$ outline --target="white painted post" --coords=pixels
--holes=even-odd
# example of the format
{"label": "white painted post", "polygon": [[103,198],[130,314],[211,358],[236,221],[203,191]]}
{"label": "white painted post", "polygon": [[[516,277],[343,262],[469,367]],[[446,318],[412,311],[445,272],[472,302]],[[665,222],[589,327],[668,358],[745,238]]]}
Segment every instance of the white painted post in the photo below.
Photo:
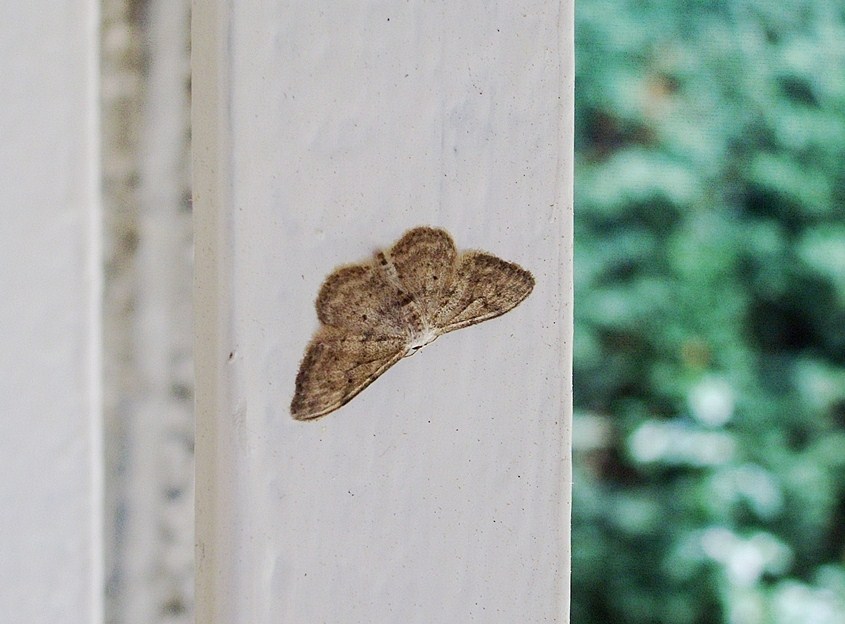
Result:
{"label": "white painted post", "polygon": [[[193,114],[196,259],[197,473],[197,621],[206,623],[567,622],[571,322],[572,4],[567,0],[240,3],[195,0],[193,12]],[[314,422],[295,422],[288,411],[299,361],[317,323],[313,302],[323,278],[337,265],[366,259],[375,248],[391,244],[408,228],[423,224],[447,227],[461,248],[481,248],[533,271],[538,285],[525,303],[503,317],[450,334],[403,361],[341,410]]]}
{"label": "white painted post", "polygon": [[0,149],[0,203],[4,212],[0,251],[0,323],[4,356],[0,361],[0,394],[4,407],[0,425],[0,610],[4,621],[32,624],[97,623],[102,621],[102,486],[100,381],[100,235],[98,105],[99,4],[91,0],[34,0],[3,3],[0,13]]}

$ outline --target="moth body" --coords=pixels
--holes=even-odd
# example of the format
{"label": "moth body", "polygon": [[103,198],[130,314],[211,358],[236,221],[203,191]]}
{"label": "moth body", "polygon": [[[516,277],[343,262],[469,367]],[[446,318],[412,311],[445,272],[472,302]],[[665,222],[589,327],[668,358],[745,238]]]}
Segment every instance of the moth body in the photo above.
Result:
{"label": "moth body", "polygon": [[419,227],[408,231],[390,248],[378,252],[367,262],[339,267],[326,278],[317,297],[316,306],[320,327],[308,344],[296,378],[291,414],[296,420],[309,420],[321,417],[343,406],[401,359],[412,355],[441,335],[500,316],[515,307],[529,295],[535,285],[531,273],[517,265],[480,251],[458,252],[450,235],[445,230],[427,227]]}
{"label": "moth body", "polygon": [[404,357],[409,357],[414,354],[423,347],[434,341],[439,335],[434,328],[425,328],[423,331],[411,337],[406,351]]}

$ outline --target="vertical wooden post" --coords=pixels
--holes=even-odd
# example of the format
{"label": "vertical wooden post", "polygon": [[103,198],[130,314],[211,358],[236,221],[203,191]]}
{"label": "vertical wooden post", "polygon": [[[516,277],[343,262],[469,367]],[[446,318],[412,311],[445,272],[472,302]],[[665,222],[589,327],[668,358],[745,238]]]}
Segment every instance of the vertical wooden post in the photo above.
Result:
{"label": "vertical wooden post", "polygon": [[[195,0],[193,16],[193,113],[196,256],[197,468],[197,621],[219,624],[241,622],[568,622],[568,557],[571,321],[572,3],[558,0],[505,0],[461,2],[238,3]],[[295,422],[288,411],[300,358],[317,322],[313,303],[323,278],[339,264],[359,261],[421,223],[446,227],[461,248],[484,249],[532,270],[538,285],[524,304],[503,317],[445,336],[395,367],[341,410],[316,422]]]}
{"label": "vertical wooden post", "polygon": [[100,185],[98,96],[99,4],[91,0],[36,0],[22,3],[5,3],[0,11],[0,47],[4,60],[0,78],[0,166],[4,180],[0,190],[3,220],[0,268],[0,317],[4,356],[0,362],[0,394],[3,404],[0,432],[0,611],[9,620],[32,624],[97,623],[102,621],[102,437],[100,377]]}

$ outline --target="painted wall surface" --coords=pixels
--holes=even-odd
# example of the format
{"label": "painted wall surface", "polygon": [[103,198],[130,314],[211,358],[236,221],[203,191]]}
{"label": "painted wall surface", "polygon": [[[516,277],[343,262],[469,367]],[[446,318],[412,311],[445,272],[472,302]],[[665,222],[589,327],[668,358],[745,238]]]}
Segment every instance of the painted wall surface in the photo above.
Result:
{"label": "painted wall surface", "polygon": [[0,9],[0,163],[0,207],[4,215],[0,247],[0,319],[4,357],[0,359],[0,475],[0,619],[31,624],[84,623],[101,621],[101,469],[99,389],[99,166],[97,128],[98,3],[86,0],[35,0],[31,2],[5,2]]}
{"label": "painted wall surface", "polygon": [[[522,622],[567,622],[570,395],[572,4],[546,0],[398,2],[236,4],[197,0],[194,6],[194,198],[197,252],[196,300],[198,561],[197,616],[203,622]],[[487,250],[533,271],[537,284],[529,299],[507,315],[445,336],[397,365],[338,412],[313,422],[295,422],[288,411],[300,358],[317,324],[313,303],[323,278],[339,264],[359,261],[421,223],[446,227],[461,248]]]}

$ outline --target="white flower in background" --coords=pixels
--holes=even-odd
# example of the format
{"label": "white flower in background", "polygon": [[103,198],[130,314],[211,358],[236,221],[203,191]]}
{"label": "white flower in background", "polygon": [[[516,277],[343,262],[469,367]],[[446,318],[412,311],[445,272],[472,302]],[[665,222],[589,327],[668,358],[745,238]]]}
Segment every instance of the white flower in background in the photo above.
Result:
{"label": "white flower in background", "polygon": [[691,389],[688,398],[688,404],[693,417],[705,425],[712,427],[720,427],[727,423],[733,415],[735,407],[735,395],[733,389],[729,383],[721,377],[707,376],[700,380],[698,384]]}

